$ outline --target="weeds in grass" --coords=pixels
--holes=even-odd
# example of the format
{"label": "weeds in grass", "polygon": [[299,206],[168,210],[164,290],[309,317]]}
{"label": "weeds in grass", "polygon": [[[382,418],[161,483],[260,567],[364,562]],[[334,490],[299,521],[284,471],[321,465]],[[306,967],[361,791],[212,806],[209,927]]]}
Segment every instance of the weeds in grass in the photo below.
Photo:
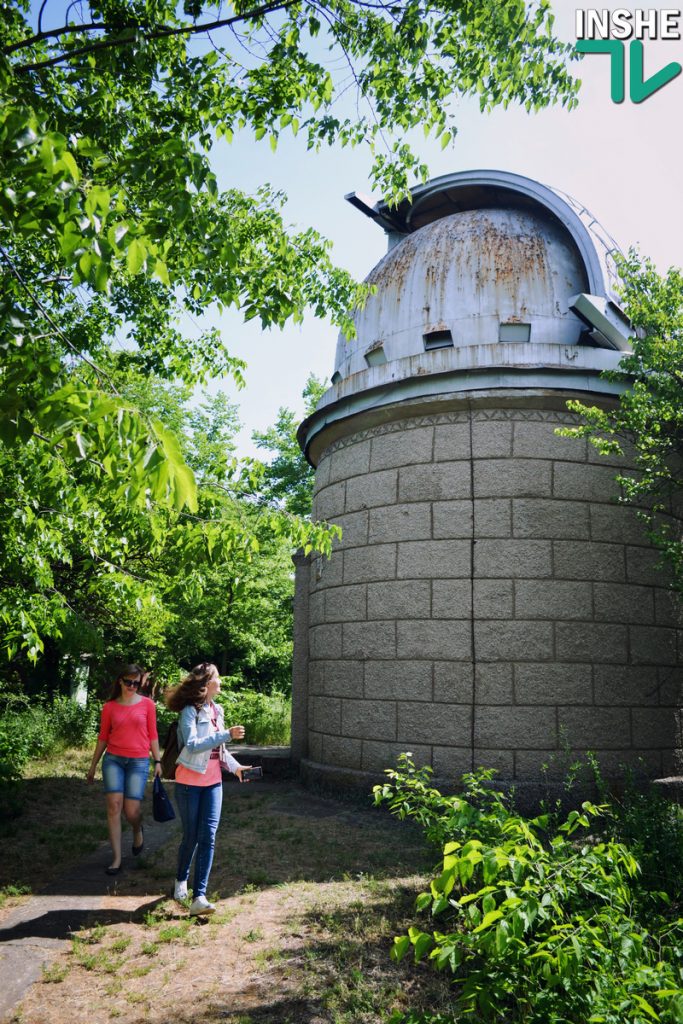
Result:
{"label": "weeds in grass", "polygon": [[126,961],[122,958],[118,958],[112,957],[109,950],[103,949],[93,953],[86,952],[82,943],[78,940],[74,940],[72,952],[75,958],[76,962],[86,970],[98,973],[111,974],[115,974]]}
{"label": "weeds in grass", "polygon": [[255,869],[248,872],[247,876],[248,884],[252,885],[254,888],[258,888],[274,884],[274,880],[263,869]]}
{"label": "weeds in grass", "polygon": [[285,960],[285,955],[283,951],[275,947],[257,952],[254,957],[254,962],[258,967],[262,969],[269,965],[276,965],[281,963]]}
{"label": "weeds in grass", "polygon": [[175,912],[175,905],[166,902],[146,912],[143,917],[143,924],[149,928],[155,928],[164,923],[174,918]]}
{"label": "weeds in grass", "polygon": [[168,943],[185,938],[192,925],[192,921],[184,920],[176,924],[161,928],[157,934],[157,943]]}
{"label": "weeds in grass", "polygon": [[214,914],[211,921],[212,925],[223,925],[231,922],[237,915],[237,911],[233,909],[226,909]]}
{"label": "weeds in grass", "polygon": [[366,978],[364,971],[358,968],[352,968],[346,975],[338,979],[331,989],[325,995],[324,1000],[327,1007],[333,1012],[335,1024],[357,1024],[367,1015],[372,1015],[375,1020],[379,1008],[388,1008],[398,995],[395,989],[381,986],[379,992],[376,985],[371,984]]}
{"label": "weeds in grass", "polygon": [[258,928],[251,930],[242,936],[243,940],[250,943],[259,941],[264,938],[262,929]]}
{"label": "weeds in grass", "polygon": [[94,944],[99,944],[103,940],[107,933],[107,929],[103,924],[97,923],[91,929],[80,934],[74,938],[74,942],[91,945]]}
{"label": "weeds in grass", "polygon": [[141,992],[129,992],[126,997],[128,1002],[135,1004],[142,1004],[144,1003],[149,1004],[149,997],[147,993]]}
{"label": "weeds in grass", "polygon": [[119,937],[112,943],[111,948],[112,952],[122,952],[126,950],[129,946],[132,940],[128,937]]}
{"label": "weeds in grass", "polygon": [[70,966],[65,963],[57,962],[47,966],[43,965],[42,970],[42,981],[46,983],[62,983],[70,971]]}
{"label": "weeds in grass", "polygon": [[17,885],[13,884],[9,884],[0,888],[0,908],[2,908],[10,898],[15,898],[32,894],[30,886],[21,884]]}
{"label": "weeds in grass", "polygon": [[141,951],[143,955],[150,956],[156,956],[159,951],[159,947],[157,943],[149,941],[151,942],[144,942],[141,947]]}
{"label": "weeds in grass", "polygon": [[150,973],[154,969],[154,965],[149,964],[147,965],[142,965],[133,967],[129,972],[131,977],[143,977]]}

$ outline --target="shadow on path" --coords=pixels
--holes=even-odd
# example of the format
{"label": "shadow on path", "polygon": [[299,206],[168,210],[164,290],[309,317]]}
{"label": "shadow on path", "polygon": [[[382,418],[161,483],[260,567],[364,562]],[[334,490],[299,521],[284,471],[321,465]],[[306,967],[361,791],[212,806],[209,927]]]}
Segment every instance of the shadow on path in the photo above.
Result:
{"label": "shadow on path", "polygon": [[[152,910],[167,897],[163,895],[148,899],[142,903],[135,897],[136,906],[131,909],[87,906],[83,907],[74,907],[71,899],[69,907],[50,909],[40,912],[45,902],[41,896],[21,909],[31,914],[9,927],[5,927],[0,930],[0,943],[16,943],[28,940],[49,939],[61,942],[72,938],[75,933],[98,924],[108,925],[141,921],[146,913]],[[128,902],[131,897],[124,897]]]}
{"label": "shadow on path", "polygon": [[[0,927],[0,1021],[9,1021],[14,1007],[21,1001],[29,987],[41,978],[43,971],[68,945],[74,933],[99,923],[103,924],[136,921],[168,896],[156,884],[152,892],[134,894],[124,893],[127,879],[145,870],[143,866],[124,853],[123,871],[113,878],[103,873],[111,854],[108,844],[103,844],[97,851],[53,882],[41,893],[31,897],[5,916]],[[177,821],[161,825],[147,818],[145,824],[145,858],[168,843],[177,841],[178,833]]]}

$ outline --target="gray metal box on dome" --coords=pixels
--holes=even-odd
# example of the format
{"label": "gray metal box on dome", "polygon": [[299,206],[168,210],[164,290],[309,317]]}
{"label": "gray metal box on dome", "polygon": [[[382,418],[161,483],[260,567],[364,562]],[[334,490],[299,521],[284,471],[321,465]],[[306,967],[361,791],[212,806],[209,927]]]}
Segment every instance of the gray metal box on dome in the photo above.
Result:
{"label": "gray metal box on dome", "polygon": [[356,339],[339,338],[331,387],[299,430],[300,444],[316,470],[314,517],[340,524],[344,535],[330,559],[297,557],[292,751],[306,780],[333,787],[369,787],[403,750],[433,768],[438,783],[453,788],[460,774],[484,764],[533,802],[547,785],[559,784],[571,760],[589,750],[597,755],[608,778],[619,779],[626,764],[655,777],[679,769],[678,705],[681,678],[676,606],[634,508],[618,504],[620,459],[602,459],[585,440],[557,437],[556,428],[578,422],[565,405],[571,397],[595,404],[614,402],[621,386],[602,377],[629,348],[630,326],[616,295],[615,243],[586,208],[556,190],[523,177],[499,171],[471,171],[440,177],[413,191],[412,200],[392,209],[354,194],[346,198],[387,232],[388,252],[365,279],[377,287],[355,319]]}

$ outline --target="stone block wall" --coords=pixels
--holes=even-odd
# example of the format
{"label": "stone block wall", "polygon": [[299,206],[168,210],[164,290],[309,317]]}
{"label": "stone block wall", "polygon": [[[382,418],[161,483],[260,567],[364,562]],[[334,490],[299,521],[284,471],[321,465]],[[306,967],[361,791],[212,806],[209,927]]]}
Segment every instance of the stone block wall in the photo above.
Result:
{"label": "stone block wall", "polygon": [[585,441],[556,437],[555,427],[575,421],[569,413],[530,406],[526,408],[477,408],[410,418],[361,430],[330,445],[322,454],[316,473],[315,515],[342,525],[343,537],[330,560],[312,559],[308,595],[307,760],[331,769],[378,774],[407,749],[443,778],[483,765],[497,768],[506,779],[533,784],[545,764],[551,777],[565,773],[568,754],[594,750],[609,773],[624,763],[642,762],[654,776],[678,769],[683,628],[634,509],[615,505],[617,462],[603,461]]}

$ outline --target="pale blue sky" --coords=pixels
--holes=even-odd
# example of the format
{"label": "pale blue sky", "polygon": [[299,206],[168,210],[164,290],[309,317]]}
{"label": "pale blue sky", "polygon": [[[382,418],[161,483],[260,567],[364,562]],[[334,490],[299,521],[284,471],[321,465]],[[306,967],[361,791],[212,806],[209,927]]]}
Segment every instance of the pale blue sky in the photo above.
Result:
{"label": "pale blue sky", "polygon": [[[576,68],[583,82],[579,108],[569,113],[556,107],[531,116],[517,108],[481,116],[475,100],[457,103],[459,135],[454,147],[443,151],[431,143],[419,144],[432,176],[465,169],[496,168],[523,174],[568,192],[588,206],[623,248],[635,243],[662,269],[683,263],[683,191],[681,187],[683,151],[680,134],[683,75],[638,106],[628,101],[617,107],[609,97],[609,69],[607,56],[589,55]],[[386,250],[383,231],[344,201],[343,194],[355,190],[369,192],[369,155],[358,150],[337,150],[308,154],[302,141],[286,139],[273,155],[268,145],[255,145],[245,136],[219,152],[216,165],[223,181],[249,190],[263,181],[285,190],[289,197],[287,213],[293,223],[314,226],[333,241],[335,261],[362,279]],[[256,454],[249,435],[273,422],[280,404],[301,409],[300,393],[309,371],[328,378],[332,371],[337,331],[311,317],[301,326],[263,333],[257,324],[242,325],[238,316],[227,315],[220,321],[233,353],[248,360],[247,388],[239,394],[228,384],[226,391],[238,402],[244,427],[240,437],[240,453]],[[683,43],[645,43],[645,71],[648,76],[670,60],[683,60]],[[574,42],[574,0],[555,0],[558,32],[568,41]]]}

